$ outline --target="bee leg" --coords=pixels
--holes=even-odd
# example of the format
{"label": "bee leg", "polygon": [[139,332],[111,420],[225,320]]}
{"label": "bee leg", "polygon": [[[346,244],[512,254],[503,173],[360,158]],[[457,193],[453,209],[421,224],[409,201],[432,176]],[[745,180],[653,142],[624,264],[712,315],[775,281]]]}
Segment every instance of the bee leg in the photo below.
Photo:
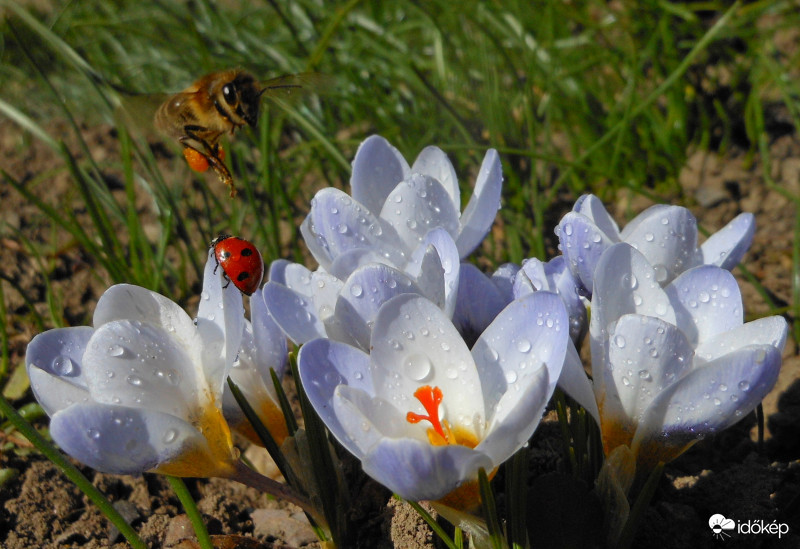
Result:
{"label": "bee leg", "polygon": [[[203,156],[222,182],[230,188],[230,198],[236,197],[237,191],[231,173],[219,157],[219,149],[218,144],[212,147],[204,140],[197,137],[194,132],[204,128],[193,126],[185,126],[184,129],[187,135],[178,139],[183,146],[194,150]],[[189,143],[191,141],[198,142],[202,144],[205,151],[202,151]]]}

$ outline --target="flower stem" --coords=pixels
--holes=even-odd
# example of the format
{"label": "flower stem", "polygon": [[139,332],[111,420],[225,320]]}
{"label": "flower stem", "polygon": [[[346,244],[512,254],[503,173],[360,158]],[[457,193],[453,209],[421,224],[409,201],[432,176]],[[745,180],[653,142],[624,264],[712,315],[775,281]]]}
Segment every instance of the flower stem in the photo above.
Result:
{"label": "flower stem", "polygon": [[201,514],[196,504],[183,480],[177,477],[166,475],[167,480],[180,501],[194,528],[199,544],[202,549],[213,549],[213,544],[209,535]]}
{"label": "flower stem", "polygon": [[292,503],[315,516],[317,516],[318,512],[307,498],[299,494],[287,485],[276,481],[262,475],[247,466],[239,460],[236,464],[235,473],[229,477],[230,479],[263,492]]}

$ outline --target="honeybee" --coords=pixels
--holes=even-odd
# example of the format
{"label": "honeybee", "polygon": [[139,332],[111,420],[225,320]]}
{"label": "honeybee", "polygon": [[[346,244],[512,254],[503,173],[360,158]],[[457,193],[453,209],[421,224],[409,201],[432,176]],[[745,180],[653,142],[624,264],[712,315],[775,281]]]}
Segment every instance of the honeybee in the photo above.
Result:
{"label": "honeybee", "polygon": [[233,134],[236,129],[246,124],[254,128],[258,120],[261,97],[290,99],[295,96],[312,91],[321,85],[322,76],[314,73],[291,74],[260,82],[251,74],[239,69],[232,69],[208,74],[199,79],[186,89],[168,98],[157,110],[155,116],[155,126],[163,133],[178,140],[184,146],[184,155],[193,169],[204,171],[210,166],[218,176],[230,189],[230,196],[235,197],[237,192],[231,173],[224,164],[219,139],[226,133]]}

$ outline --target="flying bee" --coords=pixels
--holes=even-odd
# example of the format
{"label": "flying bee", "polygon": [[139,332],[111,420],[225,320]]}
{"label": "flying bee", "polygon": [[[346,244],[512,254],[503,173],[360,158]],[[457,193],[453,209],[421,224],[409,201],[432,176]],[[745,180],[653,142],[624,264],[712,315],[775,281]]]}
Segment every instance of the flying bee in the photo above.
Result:
{"label": "flying bee", "polygon": [[184,155],[192,169],[204,172],[210,165],[222,182],[229,186],[231,198],[235,196],[237,191],[231,174],[223,162],[224,156],[219,141],[224,134],[233,134],[236,129],[245,125],[255,127],[258,120],[261,98],[288,99],[313,91],[320,87],[324,77],[315,73],[306,73],[287,75],[260,82],[251,74],[239,69],[232,69],[208,74],[199,79],[186,89],[168,98],[157,110],[155,116],[155,125],[163,133],[178,140],[184,148]]}

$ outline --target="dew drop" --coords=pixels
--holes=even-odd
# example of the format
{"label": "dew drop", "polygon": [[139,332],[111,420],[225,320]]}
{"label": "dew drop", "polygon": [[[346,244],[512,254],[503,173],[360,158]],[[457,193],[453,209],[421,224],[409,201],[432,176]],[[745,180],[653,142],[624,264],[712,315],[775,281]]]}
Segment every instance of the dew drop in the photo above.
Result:
{"label": "dew drop", "polygon": [[626,341],[623,335],[617,335],[614,340],[615,344],[620,348],[624,348],[626,344]]}
{"label": "dew drop", "polygon": [[168,429],[165,433],[163,437],[163,442],[166,444],[170,444],[174,442],[177,438],[178,434],[177,430],[173,428],[174,429]]}
{"label": "dew drop", "polygon": [[100,432],[96,429],[89,428],[86,432],[87,436],[92,439],[94,440],[98,440],[101,436]]}
{"label": "dew drop", "polygon": [[568,223],[569,224],[565,224],[564,228],[564,232],[567,236],[571,236],[573,233],[573,229],[572,225]]}
{"label": "dew drop", "polygon": [[350,293],[355,297],[359,297],[363,295],[363,289],[361,285],[359,284],[353,284],[350,289]]}
{"label": "dew drop", "polygon": [[118,345],[113,345],[108,347],[107,352],[108,355],[114,357],[118,357],[122,356],[125,352],[125,350],[122,346]]}
{"label": "dew drop", "polygon": [[723,384],[720,384],[719,386],[719,390],[722,392],[726,392],[728,389],[727,385]]}
{"label": "dew drop", "polygon": [[404,365],[406,375],[413,380],[418,381],[422,381],[428,377],[433,369],[429,359],[425,356],[420,354],[413,354],[406,358]]}
{"label": "dew drop", "polygon": [[648,381],[652,380],[652,376],[648,370],[640,370],[638,373],[640,379],[645,380],[643,381]]}
{"label": "dew drop", "polygon": [[505,377],[508,384],[514,384],[517,380],[517,374],[514,370],[510,370],[505,373]]}
{"label": "dew drop", "polygon": [[516,343],[516,347],[519,352],[524,353],[528,353],[531,349],[531,343],[527,339],[521,338],[523,339],[519,339]]}
{"label": "dew drop", "polygon": [[201,294],[201,299],[204,301],[208,301],[210,298],[210,294],[206,291],[202,291]]}
{"label": "dew drop", "polygon": [[623,377],[622,380],[623,385],[627,386],[625,387],[629,387],[631,386],[631,382],[627,377]]}
{"label": "dew drop", "polygon": [[738,386],[740,390],[744,391],[748,391],[750,388],[750,384],[747,380],[743,380],[739,382]]}
{"label": "dew drop", "polygon": [[650,232],[649,232],[645,234],[644,237],[647,242],[653,242],[655,237],[654,238],[654,234]]}
{"label": "dew drop", "polygon": [[701,291],[698,296],[698,300],[702,303],[708,303],[710,299],[710,295],[705,291]]}
{"label": "dew drop", "polygon": [[52,367],[53,372],[58,376],[66,376],[71,374],[74,370],[74,365],[72,361],[69,357],[65,356],[58,356],[53,360]]}
{"label": "dew drop", "polygon": [[142,379],[137,376],[133,375],[129,375],[126,379],[127,383],[133,386],[138,387],[142,385]]}
{"label": "dew drop", "polygon": [[715,406],[719,406],[721,405],[721,401],[720,399],[715,397],[713,401]]}
{"label": "dew drop", "polygon": [[453,380],[454,380],[458,377],[458,373],[456,369],[454,368],[447,368],[446,372],[445,373],[447,378]]}

